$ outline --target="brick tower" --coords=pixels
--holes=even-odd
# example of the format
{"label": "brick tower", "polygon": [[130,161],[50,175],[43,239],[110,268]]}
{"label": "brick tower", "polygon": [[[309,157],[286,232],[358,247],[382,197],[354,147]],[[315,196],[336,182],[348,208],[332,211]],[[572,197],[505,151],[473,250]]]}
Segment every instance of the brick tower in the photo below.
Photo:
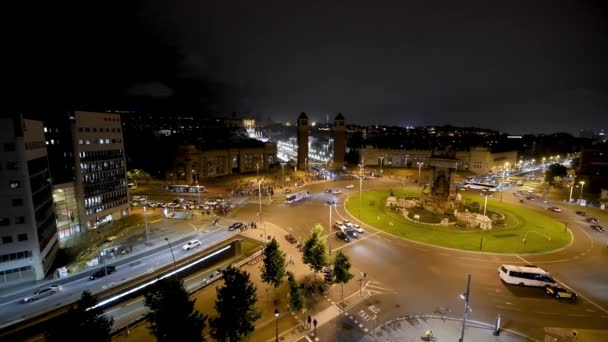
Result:
{"label": "brick tower", "polygon": [[297,142],[298,146],[297,165],[297,169],[302,171],[306,170],[307,159],[308,155],[308,138],[309,134],[308,117],[303,111],[298,117],[297,128]]}
{"label": "brick tower", "polygon": [[343,114],[339,113],[335,118],[334,137],[334,145],[333,162],[335,168],[340,168],[344,166],[345,150],[345,126]]}

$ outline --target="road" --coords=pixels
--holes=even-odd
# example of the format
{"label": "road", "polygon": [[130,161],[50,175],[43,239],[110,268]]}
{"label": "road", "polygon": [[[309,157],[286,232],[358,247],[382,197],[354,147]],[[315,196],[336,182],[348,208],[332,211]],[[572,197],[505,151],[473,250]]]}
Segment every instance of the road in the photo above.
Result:
{"label": "road", "polygon": [[[22,320],[27,319],[56,308],[78,300],[82,292],[87,290],[94,294],[101,292],[129,281],[135,278],[152,272],[173,262],[173,257],[167,243],[161,240],[149,249],[136,255],[129,256],[108,264],[116,266],[116,272],[104,277],[94,280],[89,280],[89,276],[100,268],[95,268],[58,281],[52,284],[61,284],[63,289],[59,293],[40,300],[29,303],[24,303],[23,298],[32,294],[34,290],[22,290],[2,298],[0,305],[0,325],[6,326]],[[233,232],[228,232],[222,225],[206,227],[209,232],[194,234],[172,242],[175,259],[180,260],[198,251],[217,244],[237,234]],[[185,251],[180,247],[187,241],[194,238],[200,239],[202,246],[193,250]]]}
{"label": "road", "polygon": [[[450,316],[462,317],[463,304],[458,295],[465,291],[467,274],[472,274],[471,295],[471,319],[490,323],[494,322],[498,314],[502,315],[503,326],[542,340],[544,327],[560,327],[576,329],[605,329],[608,325],[608,281],[605,269],[605,262],[608,255],[604,244],[600,243],[602,236],[592,236],[587,225],[569,210],[559,214],[547,213],[559,220],[567,220],[574,237],[572,245],[560,251],[539,255],[512,255],[484,254],[446,249],[408,241],[377,231],[372,227],[361,225],[367,230],[363,237],[348,244],[329,236],[333,248],[340,248],[351,257],[354,273],[366,272],[378,291],[371,290],[369,298],[347,311],[354,317],[359,317],[360,323],[355,324],[348,318],[341,316],[318,330],[322,340],[357,340],[356,336],[363,337],[366,328],[371,332],[376,319],[369,319],[375,315],[378,322],[408,314],[432,314],[438,307],[450,307]],[[262,208],[264,219],[284,227],[301,241],[316,222],[326,227],[329,220],[328,208],[324,203],[335,198],[339,204],[333,215],[333,221],[341,218],[357,221],[343,207],[344,198],[350,194],[357,194],[358,188],[345,190],[345,185],[355,181],[342,181],[308,187],[313,195],[307,200],[289,205],[276,201]],[[562,302],[546,296],[542,289],[506,286],[498,277],[497,270],[500,264],[536,264],[547,270],[565,286],[570,287],[581,296],[574,302]],[[379,188],[388,189],[400,185],[387,179],[364,181],[364,190]],[[242,209],[241,214],[255,220],[258,207],[248,206]],[[344,192],[338,196],[323,193],[323,188],[339,188]],[[516,202],[516,197],[505,193],[504,200]],[[378,313],[371,313],[368,308],[371,304]]]}

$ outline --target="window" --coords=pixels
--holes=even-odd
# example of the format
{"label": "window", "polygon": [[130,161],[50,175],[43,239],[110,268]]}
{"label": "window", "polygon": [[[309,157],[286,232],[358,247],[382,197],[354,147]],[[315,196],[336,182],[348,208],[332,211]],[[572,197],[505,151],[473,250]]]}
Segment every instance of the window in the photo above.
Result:
{"label": "window", "polygon": [[9,180],[9,185],[11,189],[17,189],[21,187],[20,185],[20,181],[18,180],[11,180],[10,182]]}
{"label": "window", "polygon": [[79,127],[78,130],[78,132],[83,132],[83,128],[81,127]]}
{"label": "window", "polygon": [[85,128],[85,132],[90,132],[90,128],[86,127],[88,128]]}
{"label": "window", "polygon": [[15,199],[12,199],[12,206],[14,207],[18,207],[23,206],[23,199],[19,198]]}
{"label": "window", "polygon": [[4,147],[5,152],[11,152],[16,150],[16,147],[14,143],[6,143],[5,142]]}
{"label": "window", "polygon": [[7,217],[1,217],[0,220],[0,226],[8,226],[10,223],[9,218]]}
{"label": "window", "polygon": [[17,162],[13,161],[8,161],[6,164],[7,171],[8,170],[17,170],[17,164],[18,166]]}
{"label": "window", "polygon": [[97,132],[97,128],[93,128],[93,132]]}
{"label": "window", "polygon": [[25,216],[16,216],[15,219],[15,224],[24,224],[25,222]]}
{"label": "window", "polygon": [[3,236],[2,239],[2,243],[4,244],[8,244],[13,242],[13,240],[12,236],[8,235],[10,236]]}
{"label": "window", "polygon": [[27,241],[28,239],[28,238],[27,234],[23,233],[24,234],[18,234],[18,241]]}

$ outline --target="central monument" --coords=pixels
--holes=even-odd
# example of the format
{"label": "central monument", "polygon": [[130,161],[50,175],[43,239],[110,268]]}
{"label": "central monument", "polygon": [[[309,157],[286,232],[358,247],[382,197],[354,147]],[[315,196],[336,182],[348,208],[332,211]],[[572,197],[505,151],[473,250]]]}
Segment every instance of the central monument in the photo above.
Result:
{"label": "central monument", "polygon": [[454,176],[457,170],[458,162],[453,152],[449,150],[439,152],[435,151],[428,160],[428,164],[432,171],[432,179],[430,192],[422,197],[422,205],[424,209],[429,211],[443,214],[453,212],[454,208],[453,202],[456,198],[456,194],[454,180]]}

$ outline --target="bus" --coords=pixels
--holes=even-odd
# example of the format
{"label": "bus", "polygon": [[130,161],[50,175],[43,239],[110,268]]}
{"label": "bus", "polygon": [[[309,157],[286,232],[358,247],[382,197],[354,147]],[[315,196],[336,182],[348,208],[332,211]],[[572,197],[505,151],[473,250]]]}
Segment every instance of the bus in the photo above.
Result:
{"label": "bus", "polygon": [[512,265],[502,265],[498,270],[499,275],[502,280],[507,283],[522,286],[530,286],[543,287],[549,285],[556,286],[556,281],[545,270],[533,265],[518,266]]}
{"label": "bus", "polygon": [[180,192],[185,193],[189,192],[191,193],[206,192],[206,190],[205,186],[199,185],[169,185],[167,190],[174,192]]}
{"label": "bus", "polygon": [[308,198],[310,196],[309,191],[301,191],[286,196],[285,202],[286,204],[290,204],[300,200]]}

